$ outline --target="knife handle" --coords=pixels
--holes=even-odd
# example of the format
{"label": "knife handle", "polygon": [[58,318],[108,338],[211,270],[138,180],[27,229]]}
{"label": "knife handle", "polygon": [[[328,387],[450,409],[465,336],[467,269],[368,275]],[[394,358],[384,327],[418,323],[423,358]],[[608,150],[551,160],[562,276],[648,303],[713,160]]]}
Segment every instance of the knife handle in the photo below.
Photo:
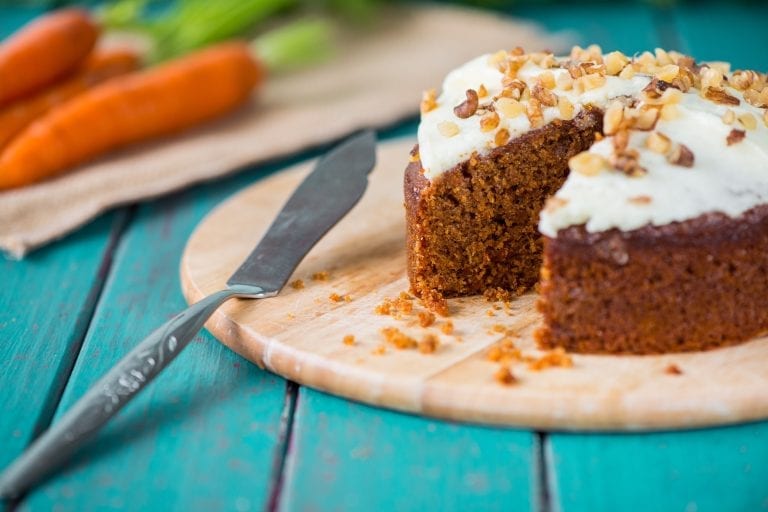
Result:
{"label": "knife handle", "polygon": [[46,431],[25,450],[0,476],[0,497],[9,499],[18,497],[65,460],[159,374],[188,344],[216,309],[225,301],[234,297],[258,298],[264,296],[263,289],[253,286],[237,285],[211,295],[192,305],[155,330],[122,359],[78,400],[61,418],[58,422]]}

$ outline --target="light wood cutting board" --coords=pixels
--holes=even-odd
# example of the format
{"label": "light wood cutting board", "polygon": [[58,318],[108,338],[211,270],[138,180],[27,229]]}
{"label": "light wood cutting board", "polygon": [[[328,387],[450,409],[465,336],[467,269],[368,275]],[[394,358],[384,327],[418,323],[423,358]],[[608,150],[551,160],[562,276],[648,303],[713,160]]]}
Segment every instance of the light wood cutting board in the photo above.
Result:
{"label": "light wood cutting board", "polygon": [[[330,393],[377,405],[440,418],[542,429],[569,430],[638,430],[693,427],[768,418],[768,338],[759,338],[735,347],[700,353],[659,356],[573,356],[573,367],[531,371],[522,363],[512,366],[519,383],[505,387],[492,377],[499,365],[488,360],[487,351],[503,336],[493,329],[498,324],[521,334],[516,343],[526,354],[537,355],[531,332],[541,320],[534,307],[534,293],[516,299],[509,308],[494,309],[482,296],[450,300],[454,335],[444,335],[437,327],[421,328],[410,318],[403,320],[374,313],[375,306],[409,288],[405,270],[402,175],[413,140],[403,140],[379,146],[378,162],[363,200],[309,254],[291,278],[304,281],[303,290],[287,286],[277,298],[253,301],[231,301],[220,308],[206,325],[219,340],[253,362],[287,378]],[[180,266],[185,299],[192,302],[223,287],[225,281],[261,237],[277,212],[311,166],[306,164],[254,184],[218,207],[200,224],[189,241]],[[433,355],[387,346],[385,354],[375,353],[385,342],[379,330],[393,326],[420,339],[427,331],[436,334],[442,343]],[[311,275],[324,270],[331,275],[327,281],[312,280]],[[351,296],[351,301],[335,302],[329,298],[332,293]],[[355,335],[355,346],[345,345],[342,341],[345,335]],[[683,372],[676,376],[665,371],[673,363]],[[423,310],[416,301],[415,311]]]}

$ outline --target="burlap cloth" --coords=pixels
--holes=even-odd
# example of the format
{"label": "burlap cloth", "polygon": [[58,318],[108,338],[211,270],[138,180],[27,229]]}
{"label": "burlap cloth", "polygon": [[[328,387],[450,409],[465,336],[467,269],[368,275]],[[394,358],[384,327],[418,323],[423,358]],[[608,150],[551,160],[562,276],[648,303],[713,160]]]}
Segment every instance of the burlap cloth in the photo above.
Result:
{"label": "burlap cloth", "polygon": [[21,257],[30,250],[61,237],[109,208],[157,196],[202,181],[225,175],[245,166],[330,141],[358,128],[386,126],[417,112],[421,90],[439,86],[445,73],[459,64],[481,53],[520,45],[528,50],[563,49],[563,38],[549,36],[533,25],[483,12],[453,7],[421,6],[389,11],[373,32],[346,41],[340,53],[329,63],[289,75],[271,77],[247,107],[227,118],[176,137],[126,150],[95,162],[57,179],[26,188],[0,193],[0,248],[13,257]]}

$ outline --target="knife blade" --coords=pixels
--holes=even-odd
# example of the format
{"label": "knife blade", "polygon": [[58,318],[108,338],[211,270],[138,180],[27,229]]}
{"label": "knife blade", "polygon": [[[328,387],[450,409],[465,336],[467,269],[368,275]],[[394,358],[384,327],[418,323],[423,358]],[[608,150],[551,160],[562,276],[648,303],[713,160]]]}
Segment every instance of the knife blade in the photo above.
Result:
{"label": "knife blade", "polygon": [[306,254],[361,198],[367,186],[368,175],[375,165],[375,134],[369,130],[350,138],[325,155],[289,198],[259,243],[227,282],[226,288],[207,297],[189,307],[151,333],[112,368],[73,405],[56,424],[49,428],[0,474],[0,498],[13,499],[19,496],[65,461],[101,427],[168,366],[201,328],[205,322],[222,303],[234,297],[254,299],[271,297],[277,295]]}

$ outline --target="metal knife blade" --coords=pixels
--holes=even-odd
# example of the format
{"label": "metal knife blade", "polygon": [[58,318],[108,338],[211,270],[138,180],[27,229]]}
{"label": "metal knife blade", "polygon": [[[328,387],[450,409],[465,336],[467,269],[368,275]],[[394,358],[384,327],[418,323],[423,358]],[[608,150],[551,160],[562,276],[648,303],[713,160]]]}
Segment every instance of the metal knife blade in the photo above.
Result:
{"label": "metal knife blade", "polygon": [[281,290],[296,267],[313,246],[360,200],[367,186],[367,177],[375,164],[375,134],[370,131],[365,131],[342,144],[324,156],[288,200],[258,245],[228,280],[226,286],[243,285],[260,286],[264,291],[263,297],[275,295]]}
{"label": "metal knife blade", "polygon": [[367,186],[367,177],[375,163],[375,135],[367,131],[349,139],[324,157],[289,199],[261,241],[227,283],[227,288],[204,298],[180,313],[151,333],[112,368],[67,411],[58,422],[46,431],[0,475],[0,499],[17,497],[62,463],[172,362],[222,303],[234,297],[257,299],[276,295],[299,263],[319,239],[358,202]]}

